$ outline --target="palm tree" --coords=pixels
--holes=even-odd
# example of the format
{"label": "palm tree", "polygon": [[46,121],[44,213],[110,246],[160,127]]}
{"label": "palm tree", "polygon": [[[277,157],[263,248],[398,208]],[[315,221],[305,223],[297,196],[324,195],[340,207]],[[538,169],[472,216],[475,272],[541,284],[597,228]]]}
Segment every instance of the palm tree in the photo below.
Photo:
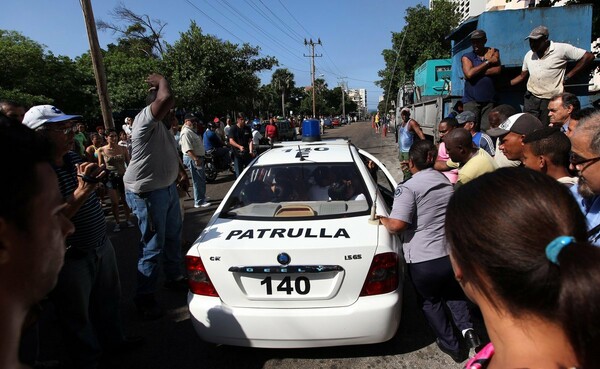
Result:
{"label": "palm tree", "polygon": [[285,109],[285,96],[290,90],[294,88],[295,84],[294,79],[294,75],[286,68],[276,69],[273,74],[271,84],[274,90],[281,94],[282,114],[283,118],[286,116]]}

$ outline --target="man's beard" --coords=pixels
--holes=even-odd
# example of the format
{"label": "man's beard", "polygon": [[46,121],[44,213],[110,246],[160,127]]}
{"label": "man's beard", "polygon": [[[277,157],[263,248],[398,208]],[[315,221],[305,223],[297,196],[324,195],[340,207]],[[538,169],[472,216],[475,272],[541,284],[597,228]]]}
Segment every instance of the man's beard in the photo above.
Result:
{"label": "man's beard", "polygon": [[587,199],[591,198],[595,195],[587,183],[584,177],[579,175],[578,180],[577,189],[579,194],[584,198]]}

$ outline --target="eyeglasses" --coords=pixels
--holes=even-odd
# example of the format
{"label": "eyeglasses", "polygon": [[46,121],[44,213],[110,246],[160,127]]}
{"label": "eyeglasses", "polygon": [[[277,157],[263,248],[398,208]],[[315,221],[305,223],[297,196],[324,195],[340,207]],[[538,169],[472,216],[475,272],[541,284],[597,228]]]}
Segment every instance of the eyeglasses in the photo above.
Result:
{"label": "eyeglasses", "polygon": [[580,166],[586,163],[592,163],[596,162],[600,160],[600,156],[595,157],[587,159],[582,157],[577,154],[573,152],[570,152],[569,157],[569,162],[574,166]]}

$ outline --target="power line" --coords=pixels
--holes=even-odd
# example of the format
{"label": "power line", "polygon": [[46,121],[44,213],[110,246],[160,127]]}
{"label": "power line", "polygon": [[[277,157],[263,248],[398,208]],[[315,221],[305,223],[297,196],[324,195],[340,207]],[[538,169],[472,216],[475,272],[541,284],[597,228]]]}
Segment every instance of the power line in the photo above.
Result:
{"label": "power line", "polygon": [[242,43],[244,43],[244,41],[237,36],[207,14],[189,0],[185,0],[189,5],[193,7],[218,26],[224,30]]}
{"label": "power line", "polygon": [[[288,47],[265,31],[265,30],[254,22],[241,12],[239,11],[225,0],[218,0],[222,3],[229,7],[233,12],[237,14],[239,18],[246,21],[272,41],[276,43],[292,55],[300,60],[302,60],[297,54],[288,48]],[[208,0],[205,2],[209,3]]]}
{"label": "power line", "polygon": [[[222,22],[218,22],[205,12],[189,0],[185,0],[187,3],[219,27],[243,44],[247,42],[243,40],[227,28],[222,25]],[[263,45],[266,49],[270,49],[276,53],[276,51],[270,47],[267,46],[254,36],[251,33],[247,32],[249,36],[255,39],[258,43]],[[214,10],[222,16],[228,19],[231,23],[236,23],[213,6],[209,4]],[[289,53],[300,60],[302,60],[298,55],[288,50]],[[263,57],[269,57],[269,55],[264,54],[259,49],[258,53]]]}
{"label": "power line", "polygon": [[305,28],[304,27],[294,16],[282,2],[281,0],[278,0],[281,5],[292,18],[311,38],[314,38],[314,36]]}
{"label": "power line", "polygon": [[289,37],[293,40],[297,42],[298,40],[302,40],[303,36],[287,25],[287,23],[285,22],[266,5],[264,3],[262,0],[258,0],[265,8],[270,13],[274,16],[279,23],[291,31],[291,32],[296,34],[297,39],[291,36]]}

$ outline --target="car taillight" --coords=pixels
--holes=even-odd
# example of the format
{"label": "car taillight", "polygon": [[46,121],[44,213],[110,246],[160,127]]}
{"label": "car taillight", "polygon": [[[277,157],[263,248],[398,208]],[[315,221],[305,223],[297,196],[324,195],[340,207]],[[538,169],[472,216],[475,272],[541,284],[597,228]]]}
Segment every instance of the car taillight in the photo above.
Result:
{"label": "car taillight", "polygon": [[398,267],[399,259],[397,253],[382,253],[374,256],[373,260],[361,292],[360,296],[368,296],[388,293],[396,290],[399,282]]}
{"label": "car taillight", "polygon": [[219,296],[209,277],[200,257],[192,256],[186,256],[185,263],[186,261],[186,268],[188,276],[188,281],[189,287],[192,293],[199,295],[218,297]]}

